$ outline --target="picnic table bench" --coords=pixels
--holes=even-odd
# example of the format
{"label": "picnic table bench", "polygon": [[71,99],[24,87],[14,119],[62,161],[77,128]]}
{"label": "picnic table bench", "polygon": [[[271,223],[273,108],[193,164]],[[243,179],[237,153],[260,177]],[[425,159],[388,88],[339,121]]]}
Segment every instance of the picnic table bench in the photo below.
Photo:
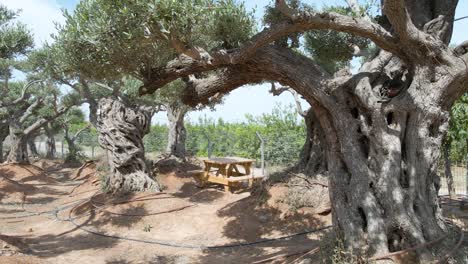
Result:
{"label": "picnic table bench", "polygon": [[231,187],[238,186],[242,182],[248,182],[249,188],[252,187],[254,182],[263,178],[263,175],[252,175],[252,166],[255,161],[256,160],[234,157],[226,157],[222,158],[207,158],[202,160],[205,166],[203,170],[191,171],[192,175],[197,179],[201,187],[203,187],[208,183],[223,184],[225,191],[231,191]]}

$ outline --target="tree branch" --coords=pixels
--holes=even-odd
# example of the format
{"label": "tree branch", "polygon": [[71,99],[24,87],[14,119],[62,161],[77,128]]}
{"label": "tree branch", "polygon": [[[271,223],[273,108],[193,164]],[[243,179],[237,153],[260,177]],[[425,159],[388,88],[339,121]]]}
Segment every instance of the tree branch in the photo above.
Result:
{"label": "tree branch", "polygon": [[21,103],[27,100],[30,94],[27,92],[30,87],[34,84],[37,83],[42,82],[42,80],[36,80],[28,83],[23,87],[22,92],[20,97],[9,103],[2,103],[0,104],[0,108],[7,107]]}
{"label": "tree branch", "polygon": [[463,42],[456,47],[454,49],[454,54],[457,56],[461,56],[467,53],[468,53],[468,41],[465,41]]}
{"label": "tree branch", "polygon": [[417,64],[432,64],[439,65],[443,63],[450,64],[454,64],[454,59],[447,50],[445,42],[447,27],[444,26],[446,18],[449,14],[439,14],[439,16],[423,25],[420,29],[413,23],[408,7],[408,3],[404,0],[385,0],[383,6],[383,11],[389,20],[399,39],[399,44],[405,47],[406,57],[402,57],[405,61]]}
{"label": "tree branch", "polygon": [[400,39],[406,40],[410,40],[419,41],[418,34],[422,32],[414,25],[412,21],[406,5],[405,0],[384,0],[383,3],[383,10]]}
{"label": "tree branch", "polygon": [[35,110],[41,106],[43,102],[43,98],[41,97],[39,97],[30,105],[29,106],[26,110],[21,116],[19,119],[20,124],[21,123],[24,123],[28,117],[29,117],[33,114]]}
{"label": "tree branch", "polygon": [[68,111],[72,106],[64,106],[66,107],[61,107],[52,117],[46,118],[42,118],[38,120],[24,130],[24,134],[27,135],[28,135],[39,129],[44,125],[54,120],[60,116]]}
{"label": "tree branch", "polygon": [[79,135],[90,128],[91,126],[89,123],[88,125],[81,129],[77,131],[71,139],[73,142],[77,139]]}
{"label": "tree branch", "polygon": [[142,76],[145,76],[144,85],[140,90],[141,95],[152,93],[166,84],[178,78],[187,76],[196,73],[203,72],[238,64],[242,64],[250,60],[259,49],[269,44],[275,40],[295,32],[302,32],[315,29],[330,29],[354,34],[370,39],[380,47],[393,53],[404,57],[405,55],[398,45],[398,40],[381,26],[361,18],[355,18],[334,13],[318,13],[306,11],[292,13],[284,11],[291,17],[290,21],[281,22],[263,30],[246,43],[241,48],[230,50],[221,50],[209,53],[201,49],[197,49],[200,54],[199,59],[194,56],[181,55],[176,59],[171,61],[163,68],[154,69],[147,72],[142,72]]}
{"label": "tree branch", "polygon": [[361,15],[365,20],[370,21],[371,21],[371,18],[365,13],[363,13],[357,0],[346,0],[346,1],[348,5],[351,9],[356,15]]}
{"label": "tree branch", "polygon": [[184,103],[193,106],[201,102],[205,104],[209,101],[210,97],[218,94],[225,94],[245,84],[260,83],[264,81],[275,81],[287,86],[291,87],[304,97],[306,101],[316,100],[328,107],[332,108],[336,106],[334,100],[325,92],[327,84],[331,77],[316,64],[308,58],[288,49],[272,46],[268,46],[270,47],[259,50],[255,55],[248,63],[241,65],[234,65],[216,73],[208,77],[202,79],[190,78],[187,89],[185,91],[183,98]]}
{"label": "tree branch", "polygon": [[286,91],[290,91],[291,93],[291,89],[292,88],[283,86],[278,88],[277,88],[275,84],[275,82],[271,82],[271,88],[269,92],[274,96],[278,96],[282,94],[282,93]]}
{"label": "tree branch", "polygon": [[293,89],[289,87],[282,87],[276,88],[275,84],[273,81],[271,84],[270,94],[271,92],[274,96],[278,96],[281,94],[286,91],[290,92],[293,96],[295,101],[297,113],[301,116],[305,118],[307,114],[307,111],[303,111],[301,103],[299,98],[299,94]]}

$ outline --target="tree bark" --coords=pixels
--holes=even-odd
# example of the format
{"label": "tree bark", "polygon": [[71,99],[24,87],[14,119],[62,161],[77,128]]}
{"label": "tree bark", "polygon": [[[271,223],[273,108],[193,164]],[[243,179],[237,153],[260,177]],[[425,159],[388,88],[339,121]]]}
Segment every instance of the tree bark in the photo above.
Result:
{"label": "tree bark", "polygon": [[306,140],[303,147],[301,152],[300,159],[296,167],[305,174],[311,176],[316,174],[325,172],[327,169],[325,152],[324,145],[325,140],[321,126],[313,111],[309,110],[304,118],[304,120],[306,127]]}
{"label": "tree bark", "polygon": [[3,121],[0,125],[0,163],[2,163],[4,162],[3,147],[3,143],[8,136],[9,132],[9,127],[7,123],[3,123]]}
{"label": "tree bark", "polygon": [[61,108],[56,111],[55,115],[49,118],[41,118],[36,121],[32,124],[25,128],[23,128],[25,116],[21,118],[14,118],[10,119],[9,127],[10,131],[10,150],[7,159],[7,163],[29,163],[27,147],[28,143],[28,139],[30,135],[36,132],[43,126],[48,123],[52,121],[69,110],[71,106]]}
{"label": "tree bark", "polygon": [[39,155],[35,142],[35,136],[29,136],[27,142],[28,140],[29,151],[30,149],[31,155],[32,157],[37,158],[39,157]]}
{"label": "tree bark", "polygon": [[[64,131],[64,138],[67,143],[68,147],[68,153],[66,159],[67,162],[76,162],[78,161],[78,157],[77,157],[79,149],[78,148],[75,143],[79,135],[86,130],[89,129],[89,125],[83,128],[78,131],[73,135],[70,135],[69,128],[70,127],[66,124],[63,125]],[[94,148],[91,150],[93,151],[92,156],[93,159],[94,157]]]}
{"label": "tree bark", "polygon": [[44,128],[47,137],[46,142],[46,159],[55,159],[57,150],[56,152],[55,134],[50,124],[47,124]]}
{"label": "tree bark", "polygon": [[166,150],[167,154],[175,156],[179,158],[185,158],[186,152],[185,144],[186,140],[186,129],[184,123],[184,118],[187,111],[186,106],[181,106],[177,104],[167,104],[166,109],[168,121],[168,144]]}
{"label": "tree bark", "polygon": [[450,152],[450,144],[449,142],[445,142],[443,149],[444,164],[445,172],[445,176],[447,184],[448,191],[449,193],[449,197],[452,199],[456,198],[456,193],[454,185],[453,176],[451,167]]}
{"label": "tree bark", "polygon": [[24,131],[19,124],[14,122],[10,124],[10,135],[9,133],[10,141],[10,149],[9,153],[7,157],[7,163],[25,163],[25,164],[29,163],[28,153],[27,148],[27,144],[28,138]]}
{"label": "tree bark", "polygon": [[161,189],[159,185],[152,176],[150,169],[146,163],[143,141],[143,136],[149,132],[150,124],[149,114],[139,110],[125,105],[121,102],[110,98],[105,98],[100,100],[99,104],[98,119],[99,143],[107,152],[110,170],[110,173],[104,183],[106,189],[110,192],[123,192],[150,191],[160,191]]}
{"label": "tree bark", "polygon": [[76,162],[77,160],[78,149],[77,148],[73,139],[68,136],[65,136],[64,138],[67,143],[68,147],[68,152],[65,160],[68,162]]}

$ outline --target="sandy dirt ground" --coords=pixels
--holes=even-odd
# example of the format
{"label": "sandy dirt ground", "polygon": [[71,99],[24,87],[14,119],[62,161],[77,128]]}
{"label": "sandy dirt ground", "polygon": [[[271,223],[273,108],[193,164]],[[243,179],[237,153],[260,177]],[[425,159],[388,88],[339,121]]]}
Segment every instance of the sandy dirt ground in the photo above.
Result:
{"label": "sandy dirt ground", "polygon": [[[160,171],[158,179],[166,188],[163,194],[142,193],[129,196],[116,197],[100,194],[98,180],[95,175],[96,165],[92,163],[80,168],[65,166],[58,161],[42,161],[31,165],[0,165],[0,205],[0,263],[209,263],[249,263],[284,254],[298,253],[295,257],[318,246],[323,232],[301,235],[286,239],[252,245],[222,248],[207,248],[214,246],[252,242],[294,234],[327,226],[331,223],[330,215],[319,215],[308,209],[291,214],[280,201],[283,192],[282,188],[272,189],[267,197],[268,202],[260,205],[257,197],[244,190],[227,193],[219,186],[211,186],[200,190],[187,172],[193,166],[185,165]],[[278,263],[285,260],[278,257]]]}

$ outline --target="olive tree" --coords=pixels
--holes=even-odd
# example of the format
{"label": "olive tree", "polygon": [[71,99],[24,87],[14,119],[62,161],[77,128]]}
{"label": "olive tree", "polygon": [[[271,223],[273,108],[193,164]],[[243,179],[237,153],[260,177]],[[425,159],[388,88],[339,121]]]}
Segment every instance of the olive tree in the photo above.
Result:
{"label": "olive tree", "polygon": [[[276,7],[287,19],[272,25],[252,36],[250,18],[242,7],[234,1],[107,1],[89,0],[80,2],[73,19],[67,21],[69,37],[69,57],[77,62],[94,61],[103,68],[99,73],[124,71],[136,73],[144,83],[140,90],[141,94],[151,93],[182,77],[188,84],[183,92],[184,102],[193,105],[207,102],[212,98],[233,90],[243,85],[274,81],[293,88],[309,103],[325,135],[325,147],[334,225],[349,250],[357,256],[365,249],[368,256],[380,260],[379,256],[441,238],[448,230],[442,216],[437,194],[439,183],[436,167],[443,138],[447,131],[450,109],[456,100],[468,90],[467,41],[453,49],[448,46],[451,38],[457,0],[440,1],[430,0],[383,0],[380,15],[375,21],[362,14],[355,1],[348,1],[358,15],[354,17],[334,12],[318,12],[303,8],[292,8],[283,0],[276,0]],[[310,57],[274,43],[285,36],[313,30],[330,30],[348,33],[371,40],[378,48],[376,52],[368,58],[356,74],[346,73],[333,76]],[[415,253],[421,262],[427,263],[432,256],[428,249],[421,247]],[[78,17],[88,18],[76,26]],[[167,49],[174,52],[160,52]],[[160,54],[169,55],[163,59]]]}
{"label": "olive tree", "polygon": [[26,55],[33,46],[33,40],[32,35],[25,25],[15,21],[15,19],[18,15],[18,12],[9,9],[3,5],[0,5],[0,77],[2,85],[0,96],[0,162],[3,162],[3,143],[9,133],[9,125],[8,116],[9,114],[6,108],[14,105],[20,101],[19,98],[12,98],[9,96],[10,90],[9,82],[12,76],[12,69],[17,68],[19,63],[16,57]]}

